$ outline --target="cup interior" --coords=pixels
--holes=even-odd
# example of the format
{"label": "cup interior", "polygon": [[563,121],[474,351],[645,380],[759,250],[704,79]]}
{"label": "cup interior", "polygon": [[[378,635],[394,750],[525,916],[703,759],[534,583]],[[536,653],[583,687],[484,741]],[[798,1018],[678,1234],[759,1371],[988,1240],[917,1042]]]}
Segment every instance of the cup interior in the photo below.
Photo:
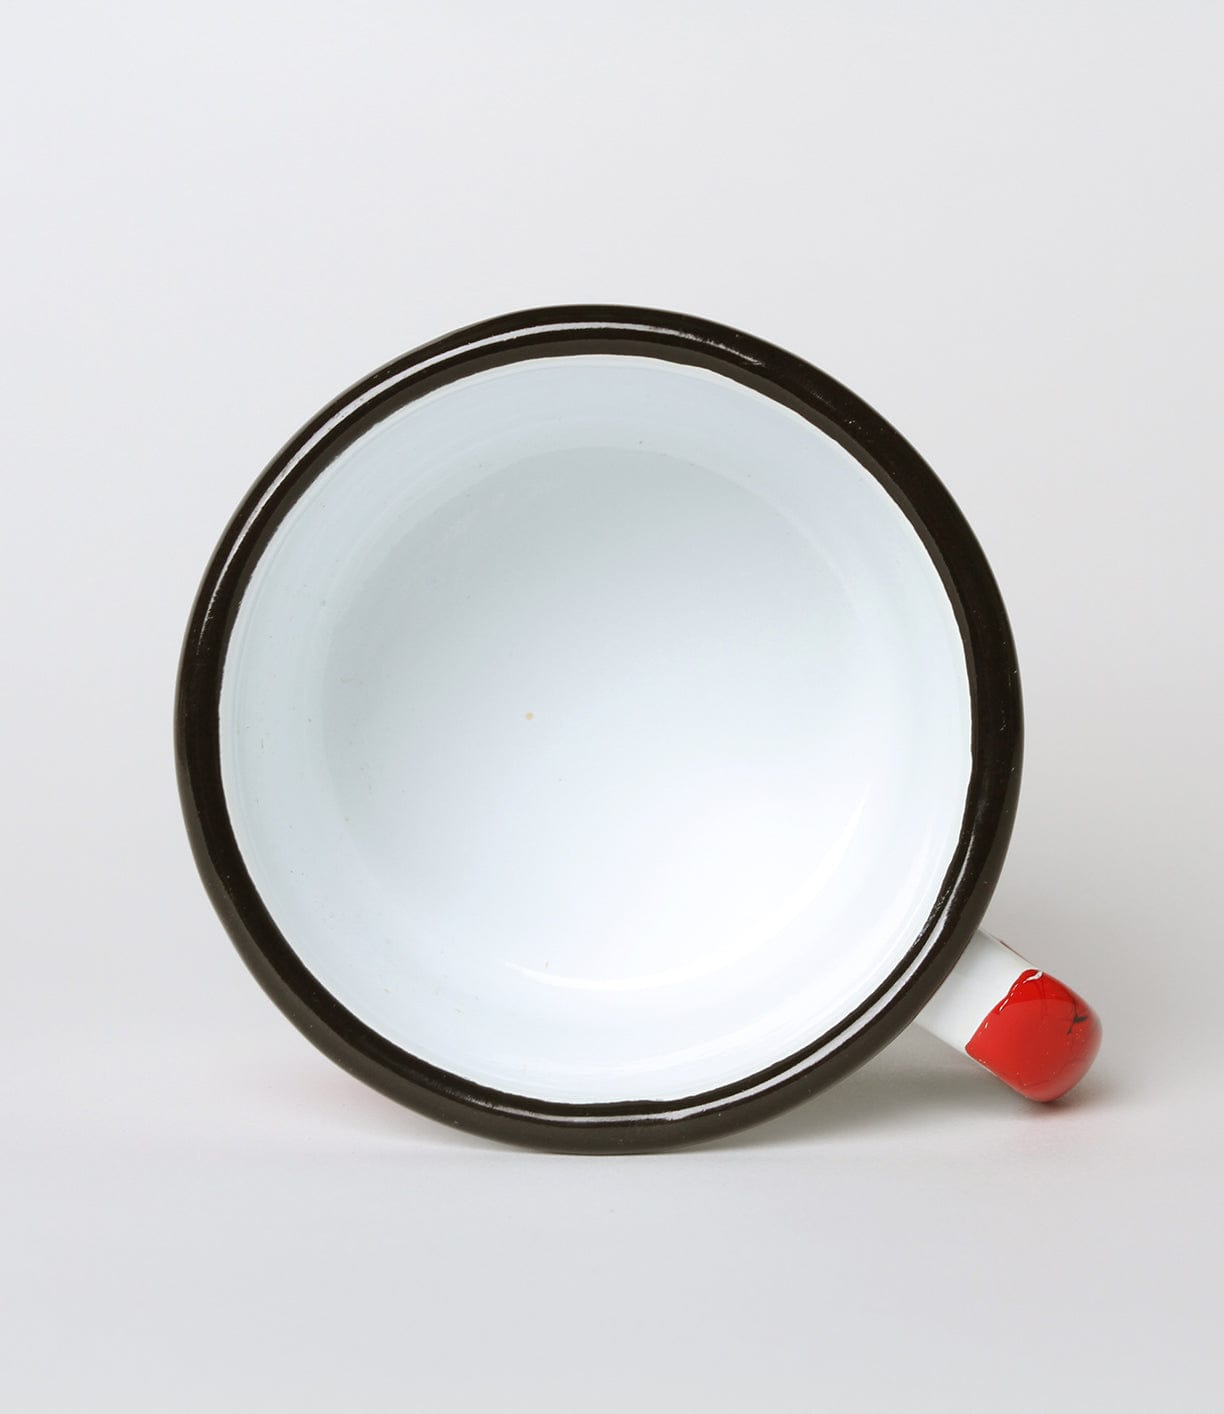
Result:
{"label": "cup interior", "polygon": [[225,807],[246,868],[278,930],[317,980],[363,1023],[420,1060],[502,1093],[577,1104],[682,1099],[743,1080],[804,1049],[864,1003],[902,963],[938,901],[962,828],[971,768],[970,688],[962,635],[936,566],[907,515],[882,483],[834,438],[774,397],[707,369],[638,354],[538,356],[462,377],[387,414],[323,468],[285,516],[251,571],[228,642],[218,714]]}

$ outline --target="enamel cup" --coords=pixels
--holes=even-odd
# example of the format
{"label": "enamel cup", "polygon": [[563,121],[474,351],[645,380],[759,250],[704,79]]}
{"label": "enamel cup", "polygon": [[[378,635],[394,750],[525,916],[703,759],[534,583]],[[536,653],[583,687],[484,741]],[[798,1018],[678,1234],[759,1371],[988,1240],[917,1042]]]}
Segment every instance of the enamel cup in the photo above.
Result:
{"label": "enamel cup", "polygon": [[1081,1078],[1098,1048],[1099,1024],[1083,1000],[979,929],[1007,847],[1020,780],[1021,700],[1012,637],[994,578],[966,522],[930,468],[876,412],[831,378],[775,347],[715,323],[644,309],[581,305],[515,314],[459,331],[384,367],[326,406],[275,458],[232,519],[206,572],[185,637],[176,708],[177,766],[188,832],[209,895],[242,956],[273,999],[316,1045],[359,1078],[427,1114],[495,1137],[564,1150],[644,1149],[707,1138],[759,1120],[823,1089],[916,1020],[1034,1100],[1054,1099]]}

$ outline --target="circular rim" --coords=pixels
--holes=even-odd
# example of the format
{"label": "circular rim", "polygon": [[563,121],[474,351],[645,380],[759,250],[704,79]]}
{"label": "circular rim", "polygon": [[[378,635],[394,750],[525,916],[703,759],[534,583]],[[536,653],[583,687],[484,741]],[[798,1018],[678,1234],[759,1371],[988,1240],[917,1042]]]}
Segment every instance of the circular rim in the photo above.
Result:
{"label": "circular rim", "polygon": [[[324,1053],[374,1088],[436,1119],[502,1140],[573,1152],[648,1150],[706,1139],[758,1122],[814,1094],[875,1054],[915,1017],[952,969],[981,920],[1006,853],[1018,795],[1022,749],[1021,700],[1013,640],[1001,597],[981,548],[949,494],[913,448],[862,400],[824,373],[771,344],[710,321],[641,308],[587,305],[523,311],[469,326],[403,356],[356,384],[317,414],[275,457],[232,518],[204,574],[184,639],[175,706],[175,752],[180,796],[193,853],[212,902],[244,961],[279,1007]],[[579,1105],[500,1093],[430,1065],[385,1039],[346,1009],[305,967],[270,917],[246,869],[231,827],[220,770],[219,705],[223,667],[238,606],[251,572],[286,513],[325,466],[383,416],[430,391],[479,371],[530,358],[595,353],[653,357],[706,368],[753,388],[799,413],[843,446],[887,490],[914,527],[940,574],[961,630],[970,689],[972,764],[960,837],[935,907],[905,957],[882,986],[841,1022],[801,1050],[732,1084],[680,1100]]]}

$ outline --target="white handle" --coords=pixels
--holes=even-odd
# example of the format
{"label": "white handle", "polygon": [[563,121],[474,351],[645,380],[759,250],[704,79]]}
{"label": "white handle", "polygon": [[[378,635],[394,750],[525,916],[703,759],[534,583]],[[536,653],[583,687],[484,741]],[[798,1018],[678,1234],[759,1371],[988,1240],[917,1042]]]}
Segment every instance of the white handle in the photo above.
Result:
{"label": "white handle", "polygon": [[973,1058],[1027,1098],[1046,1102],[1067,1093],[1085,1074],[1099,1050],[1102,1026],[1092,1009],[1061,982],[1031,965],[1000,940],[979,929],[952,973],[916,1020],[932,1034]]}

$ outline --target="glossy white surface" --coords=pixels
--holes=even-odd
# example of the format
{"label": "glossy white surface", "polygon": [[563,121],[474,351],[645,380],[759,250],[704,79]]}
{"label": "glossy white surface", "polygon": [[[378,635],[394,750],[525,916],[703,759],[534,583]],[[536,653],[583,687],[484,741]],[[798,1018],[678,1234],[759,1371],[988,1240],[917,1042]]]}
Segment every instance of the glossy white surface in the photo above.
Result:
{"label": "glossy white surface", "polygon": [[500,1090],[566,1101],[677,1098],[741,1078],[810,1043],[868,996],[897,965],[931,911],[959,832],[970,763],[968,686],[959,632],[934,566],[899,508],[847,452],[799,416],[723,377],[649,358],[543,358],[466,379],[402,409],[363,437],[320,476],[287,518],[255,572],[241,606],[224,679],[221,724],[224,781],[237,838],[252,876],[283,933],[317,977],[362,1021],[425,1060]]}

